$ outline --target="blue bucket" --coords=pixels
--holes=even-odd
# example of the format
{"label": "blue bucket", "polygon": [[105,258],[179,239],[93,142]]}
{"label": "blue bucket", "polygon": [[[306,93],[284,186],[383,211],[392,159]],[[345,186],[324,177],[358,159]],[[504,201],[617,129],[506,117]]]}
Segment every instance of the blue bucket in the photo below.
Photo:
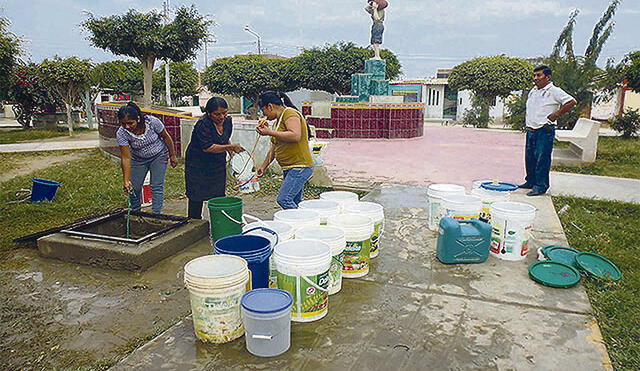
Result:
{"label": "blue bucket", "polygon": [[214,254],[227,254],[241,257],[247,261],[252,274],[252,288],[268,288],[269,284],[269,259],[273,251],[270,240],[262,236],[248,235],[241,234],[222,238],[214,243]]}
{"label": "blue bucket", "polygon": [[52,201],[58,189],[61,185],[61,183],[55,181],[43,179],[33,178],[32,183],[31,202]]}

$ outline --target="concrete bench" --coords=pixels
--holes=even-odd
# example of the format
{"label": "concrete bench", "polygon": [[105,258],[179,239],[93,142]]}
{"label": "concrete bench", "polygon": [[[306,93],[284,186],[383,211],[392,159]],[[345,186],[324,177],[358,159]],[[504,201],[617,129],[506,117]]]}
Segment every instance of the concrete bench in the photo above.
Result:
{"label": "concrete bench", "polygon": [[584,118],[580,118],[572,130],[556,130],[555,138],[559,141],[570,142],[570,148],[566,149],[553,149],[553,165],[576,165],[594,162],[596,158],[598,138],[598,133],[601,124],[597,121],[591,120]]}

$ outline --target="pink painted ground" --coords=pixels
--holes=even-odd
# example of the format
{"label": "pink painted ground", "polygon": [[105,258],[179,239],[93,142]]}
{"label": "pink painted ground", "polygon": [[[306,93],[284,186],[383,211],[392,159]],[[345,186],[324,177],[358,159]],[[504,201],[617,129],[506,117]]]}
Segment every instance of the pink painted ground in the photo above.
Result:
{"label": "pink painted ground", "polygon": [[469,187],[473,180],[490,179],[521,183],[524,176],[524,134],[520,132],[476,129],[471,128],[426,126],[424,136],[416,139],[402,140],[331,140],[323,156],[327,170],[335,184],[352,184],[356,182],[398,183],[425,186],[432,183],[455,183]]}

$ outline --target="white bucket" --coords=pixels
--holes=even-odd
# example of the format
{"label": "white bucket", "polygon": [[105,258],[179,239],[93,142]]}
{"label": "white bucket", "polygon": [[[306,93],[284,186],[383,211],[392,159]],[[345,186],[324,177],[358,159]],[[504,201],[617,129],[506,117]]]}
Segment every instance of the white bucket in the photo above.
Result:
{"label": "white bucket", "polygon": [[309,226],[316,226],[320,225],[321,218],[319,213],[313,210],[299,209],[288,209],[279,211],[274,214],[274,220],[287,223],[291,225],[294,229],[294,233],[301,228]]}
{"label": "white bucket", "polygon": [[273,357],[284,353],[290,348],[290,338],[292,297],[287,291],[276,289],[256,289],[245,294],[241,301],[241,314],[245,330],[245,338],[247,350],[252,354],[262,357]]}
{"label": "white bucket", "polygon": [[525,203],[511,202],[496,202],[491,205],[491,223],[492,227],[491,246],[490,251],[492,255],[504,260],[516,261],[525,259],[528,249],[528,243],[536,214],[536,207]]}
{"label": "white bucket", "polygon": [[320,194],[320,199],[334,201],[339,203],[342,207],[341,211],[343,211],[345,203],[356,202],[359,200],[359,196],[355,192],[341,191],[327,191],[329,192],[324,192]]}
{"label": "white bucket", "polygon": [[[268,221],[260,221],[249,223],[243,227],[243,233],[250,231],[246,234],[262,236],[270,240],[271,246],[275,247],[278,243],[290,240],[294,238],[294,229],[292,225],[284,222],[266,220]],[[270,259],[269,266],[270,271],[269,278],[269,288],[277,288],[277,277],[274,259],[273,260],[273,254]],[[273,231],[277,234],[277,241],[274,235],[261,229],[255,229],[263,227]]]}
{"label": "white bucket", "polygon": [[311,322],[322,318],[328,313],[328,294],[330,283],[331,248],[327,243],[316,240],[297,240],[293,239],[279,244],[274,250],[274,254],[278,278],[278,288],[289,292],[293,298],[293,303],[291,311],[292,320],[298,322]]}
{"label": "white bucket", "polygon": [[204,342],[217,343],[225,343],[240,337],[244,334],[244,329],[240,314],[240,301],[243,294],[249,289],[251,284],[250,273],[247,262],[242,258],[230,255],[208,255],[191,260],[184,267],[184,282],[190,294],[191,307],[195,333],[198,339]]}
{"label": "white bucket", "polygon": [[492,182],[494,181],[490,179],[486,179],[484,180],[477,180],[473,181],[472,186],[472,190],[479,189],[480,189],[483,183]]}
{"label": "white bucket", "polygon": [[327,218],[331,216],[340,214],[342,209],[340,204],[338,202],[329,200],[316,199],[314,200],[310,200],[302,201],[299,205],[300,209],[312,210],[318,212],[320,215],[320,225],[327,225]]}
{"label": "white bucket", "polygon": [[367,275],[369,271],[371,240],[374,230],[374,224],[372,219],[368,216],[357,214],[342,214],[333,217],[328,220],[328,225],[340,228],[344,230],[347,243],[344,253],[343,260],[343,278],[355,278]]}
{"label": "white bucket", "polygon": [[342,282],[343,255],[346,245],[345,232],[341,229],[336,227],[324,226],[319,226],[315,227],[305,227],[296,232],[295,239],[313,239],[322,241],[328,244],[331,248],[332,259],[330,269],[330,275],[331,281],[329,295],[337,294],[341,290]]}
{"label": "white bucket", "polygon": [[345,213],[359,214],[367,216],[373,220],[374,226],[374,232],[371,239],[371,247],[370,258],[376,258],[379,254],[379,247],[380,249],[379,241],[384,229],[384,209],[382,205],[371,202],[358,202],[356,203],[350,203],[345,206]]}
{"label": "white bucket", "polygon": [[482,200],[479,196],[461,194],[463,195],[448,195],[443,198],[444,215],[452,218],[456,220],[469,220],[473,218],[478,219],[482,205]]}
{"label": "white bucket", "polygon": [[491,218],[490,207],[494,202],[506,202],[510,200],[510,192],[494,191],[481,188],[475,188],[472,190],[472,194],[480,197],[482,201],[482,205],[480,213],[480,220],[487,222],[490,222]]}
{"label": "white bucket", "polygon": [[236,179],[235,187],[242,193],[252,193],[260,190],[260,185],[259,180],[254,170],[254,164],[253,160],[247,151],[235,154],[231,159],[231,168]]}
{"label": "white bucket", "polygon": [[456,194],[461,195],[465,194],[465,189],[463,186],[452,184],[433,184],[428,187],[427,194],[428,205],[427,206],[427,215],[429,228],[434,231],[438,230],[440,220],[444,213],[443,203],[442,199],[447,196]]}

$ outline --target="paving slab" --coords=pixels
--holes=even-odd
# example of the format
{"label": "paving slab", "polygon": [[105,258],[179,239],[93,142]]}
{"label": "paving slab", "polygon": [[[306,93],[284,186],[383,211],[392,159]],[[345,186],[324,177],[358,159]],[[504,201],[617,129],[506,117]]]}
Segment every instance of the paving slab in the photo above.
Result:
{"label": "paving slab", "polygon": [[[196,340],[190,318],[186,318],[155,339],[135,351],[112,369],[118,370],[141,369],[293,369],[297,370],[392,369],[494,369],[505,370],[580,369],[589,370],[610,369],[610,363],[597,326],[590,315],[590,306],[582,285],[569,289],[554,289],[541,286],[530,280],[527,274],[528,264],[536,258],[532,252],[525,262],[505,262],[492,257],[485,264],[449,266],[439,263],[435,256],[436,233],[427,230],[425,216],[426,192],[424,188],[393,186],[374,191],[365,198],[385,205],[386,223],[381,240],[381,254],[372,264],[372,271],[365,278],[344,280],[342,292],[329,298],[329,313],[324,319],[310,323],[292,323],[292,348],[282,356],[266,359],[252,356],[247,352],[242,338],[224,345],[206,345]],[[550,243],[567,244],[549,196],[530,200],[539,210],[533,246]]]}
{"label": "paving slab", "polygon": [[92,139],[90,140],[77,140],[73,141],[69,140],[65,141],[53,141],[32,142],[24,143],[4,144],[0,145],[0,153],[27,152],[45,151],[66,150],[88,149],[95,148],[99,148],[99,139]]}
{"label": "paving slab", "polygon": [[640,203],[640,180],[601,176],[555,172],[551,172],[549,193],[553,195],[559,195],[606,200],[621,201],[633,203]]}

